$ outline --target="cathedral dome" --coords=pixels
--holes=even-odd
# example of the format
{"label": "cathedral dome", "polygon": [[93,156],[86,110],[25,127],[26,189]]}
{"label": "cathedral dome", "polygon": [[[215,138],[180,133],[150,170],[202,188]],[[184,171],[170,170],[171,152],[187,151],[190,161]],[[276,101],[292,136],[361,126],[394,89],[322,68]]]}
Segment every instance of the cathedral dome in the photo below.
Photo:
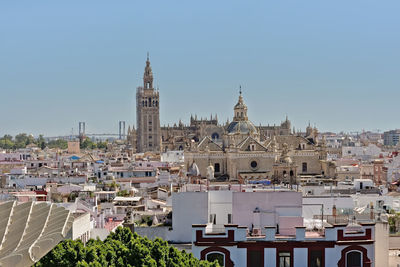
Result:
{"label": "cathedral dome", "polygon": [[240,89],[238,102],[234,107],[234,116],[233,121],[229,124],[227,128],[227,132],[231,134],[235,133],[246,134],[254,134],[258,133],[256,128],[251,121],[248,120],[247,111],[247,107],[244,102],[242,95],[242,92],[240,87]]}
{"label": "cathedral dome", "polygon": [[255,127],[253,123],[247,120],[243,121],[232,121],[227,128],[227,132],[234,134],[232,133],[249,134],[247,133],[253,134],[257,133],[256,127]]}

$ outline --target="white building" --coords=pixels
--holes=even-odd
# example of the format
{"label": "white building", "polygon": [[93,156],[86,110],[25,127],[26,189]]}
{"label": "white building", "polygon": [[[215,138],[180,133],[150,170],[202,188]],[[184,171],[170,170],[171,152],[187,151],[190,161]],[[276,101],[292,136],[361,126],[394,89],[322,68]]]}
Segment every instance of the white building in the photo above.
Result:
{"label": "white building", "polygon": [[184,155],[183,150],[179,150],[175,151],[168,151],[161,154],[161,162],[176,163],[184,163]]}
{"label": "white building", "polygon": [[171,237],[171,241],[180,242],[191,242],[192,224],[206,224],[208,232],[218,231],[223,228],[224,224],[237,224],[248,227],[252,232],[263,231],[262,227],[267,225],[279,228],[280,232],[289,234],[294,232],[294,226],[303,226],[303,220],[301,216],[302,210],[302,197],[300,192],[286,191],[235,192],[231,191],[210,191],[206,192],[183,192],[172,194],[173,216],[173,231]]}
{"label": "white building", "polygon": [[382,150],[374,144],[368,144],[368,146],[343,146],[342,149],[342,156],[344,157],[359,158],[363,160],[368,160],[373,158],[377,158],[382,154],[383,154]]}

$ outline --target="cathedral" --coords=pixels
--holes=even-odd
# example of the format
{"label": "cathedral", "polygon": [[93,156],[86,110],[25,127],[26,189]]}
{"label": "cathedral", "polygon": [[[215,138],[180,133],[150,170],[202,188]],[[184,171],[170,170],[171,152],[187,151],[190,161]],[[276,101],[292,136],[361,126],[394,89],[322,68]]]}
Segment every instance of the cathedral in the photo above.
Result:
{"label": "cathedral", "polygon": [[[326,159],[327,154],[324,140],[318,142],[318,129],[308,126],[306,136],[296,135],[290,132],[290,121],[286,120],[283,125],[289,126],[288,131],[283,134],[274,132],[267,135],[262,133],[262,127],[256,127],[249,119],[247,115],[247,108],[241,92],[238,101],[234,108],[234,118],[224,129],[220,139],[207,135],[203,136],[198,142],[192,141],[190,146],[184,153],[185,166],[188,171],[195,169],[199,171],[198,176],[207,177],[207,172],[211,167],[215,176],[231,180],[264,179],[273,179],[290,183],[299,176],[328,176],[333,170],[329,168]],[[263,130],[270,130],[268,127]]]}
{"label": "cathedral", "polygon": [[204,119],[191,116],[189,125],[184,125],[180,120],[178,125],[168,126],[163,126],[161,129],[163,151],[176,150],[186,150],[189,148],[192,141],[199,142],[203,137],[207,136],[217,143],[221,143],[223,135],[227,132],[230,132],[242,127],[247,127],[256,133],[260,141],[264,141],[273,136],[280,135],[288,135],[292,134],[291,129],[291,124],[287,117],[279,126],[255,126],[247,119],[247,107],[244,106],[241,90],[240,91],[240,102],[238,108],[242,108],[245,107],[246,110],[241,110],[239,114],[234,113],[234,121],[239,121],[240,117],[243,121],[242,124],[233,124],[228,121],[223,124],[219,124],[217,116],[210,116],[210,119]]}
{"label": "cathedral", "polygon": [[137,130],[128,128],[128,142],[132,147],[134,152],[149,152],[158,153],[175,150],[184,150],[185,166],[188,171],[195,165],[202,177],[206,177],[207,168],[213,168],[215,177],[226,178],[230,180],[236,180],[254,178],[264,178],[284,180],[289,180],[299,175],[316,175],[329,176],[331,171],[326,161],[326,149],[324,140],[318,141],[318,130],[308,125],[305,135],[296,134],[291,128],[291,123],[287,117],[280,125],[257,126],[252,123],[247,114],[248,109],[240,89],[238,100],[233,109],[233,119],[224,123],[219,123],[217,115],[211,115],[209,119],[199,118],[192,115],[190,119],[190,124],[186,125],[181,121],[171,126],[160,126],[159,104],[160,106],[159,92],[153,88],[153,75],[148,56],[147,59],[143,79],[143,86],[137,88],[136,99]]}

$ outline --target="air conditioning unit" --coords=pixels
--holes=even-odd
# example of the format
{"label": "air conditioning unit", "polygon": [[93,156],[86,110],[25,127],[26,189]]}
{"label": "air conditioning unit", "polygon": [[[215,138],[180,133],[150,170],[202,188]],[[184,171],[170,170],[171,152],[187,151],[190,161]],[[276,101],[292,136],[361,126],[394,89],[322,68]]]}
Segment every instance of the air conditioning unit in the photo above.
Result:
{"label": "air conditioning unit", "polygon": [[261,234],[261,229],[259,228],[253,228],[253,233],[252,231],[253,236],[260,236]]}

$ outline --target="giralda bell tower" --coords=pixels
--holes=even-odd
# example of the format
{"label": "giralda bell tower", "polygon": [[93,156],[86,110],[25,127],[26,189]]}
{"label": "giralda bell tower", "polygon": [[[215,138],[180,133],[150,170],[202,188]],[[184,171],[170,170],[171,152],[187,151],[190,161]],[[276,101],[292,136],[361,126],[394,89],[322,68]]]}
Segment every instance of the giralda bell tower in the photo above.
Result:
{"label": "giralda bell tower", "polygon": [[137,152],[161,152],[161,131],[160,127],[159,104],[159,94],[158,90],[155,90],[153,86],[153,75],[149,60],[149,56],[147,53],[147,58],[146,65],[143,77],[143,87],[141,86],[137,88],[136,97],[136,107],[137,129]]}

